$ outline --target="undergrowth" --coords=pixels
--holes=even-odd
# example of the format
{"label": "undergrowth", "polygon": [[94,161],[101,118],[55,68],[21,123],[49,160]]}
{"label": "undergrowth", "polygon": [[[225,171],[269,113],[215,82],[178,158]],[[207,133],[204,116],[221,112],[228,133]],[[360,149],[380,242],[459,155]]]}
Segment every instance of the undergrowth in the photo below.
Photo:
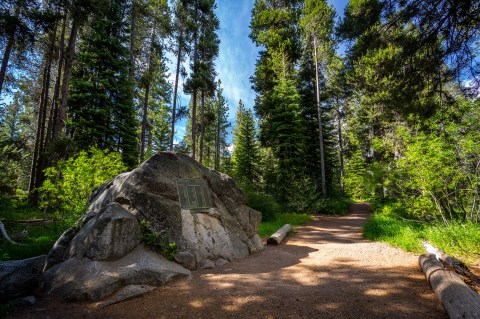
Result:
{"label": "undergrowth", "polygon": [[418,220],[410,219],[404,216],[403,207],[398,203],[388,203],[374,206],[374,212],[365,225],[363,233],[365,238],[372,240],[385,242],[392,245],[418,254],[425,253],[421,243],[422,240],[426,240],[438,248],[443,250],[448,254],[457,258],[469,264],[478,262],[480,255],[480,225],[465,221],[452,221],[447,225],[437,221],[430,222]]}
{"label": "undergrowth", "polygon": [[28,258],[48,253],[51,248],[62,232],[68,226],[62,223],[52,223],[45,225],[23,225],[16,222],[21,220],[49,218],[52,217],[37,208],[27,205],[26,196],[21,195],[16,197],[6,196],[0,197],[0,219],[4,224],[7,233],[14,241],[19,243],[19,245],[11,244],[0,235],[0,260],[16,260]]}
{"label": "undergrowth", "polygon": [[281,227],[286,224],[290,224],[293,226],[298,226],[303,224],[309,221],[313,220],[313,217],[306,214],[286,213],[281,213],[283,214],[278,214],[274,220],[266,221],[261,223],[259,227],[259,233],[260,237],[266,237],[271,236],[275,232]]}

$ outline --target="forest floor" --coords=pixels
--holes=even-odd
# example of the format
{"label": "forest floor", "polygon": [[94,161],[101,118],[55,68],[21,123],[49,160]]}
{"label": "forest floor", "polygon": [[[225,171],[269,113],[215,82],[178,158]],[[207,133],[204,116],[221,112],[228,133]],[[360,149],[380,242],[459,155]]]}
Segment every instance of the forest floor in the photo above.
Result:
{"label": "forest floor", "polygon": [[382,243],[369,241],[362,238],[362,226],[370,214],[368,204],[358,203],[353,205],[349,214],[345,216],[317,216],[315,220],[298,228],[280,246],[268,246],[259,253],[214,269],[201,270],[192,272],[192,278],[178,280],[140,297],[101,309],[95,309],[89,303],[65,303],[47,296],[39,297],[36,305],[22,309],[13,309],[6,318],[203,318],[410,318],[447,318],[446,314],[430,288],[418,264],[418,257]]}

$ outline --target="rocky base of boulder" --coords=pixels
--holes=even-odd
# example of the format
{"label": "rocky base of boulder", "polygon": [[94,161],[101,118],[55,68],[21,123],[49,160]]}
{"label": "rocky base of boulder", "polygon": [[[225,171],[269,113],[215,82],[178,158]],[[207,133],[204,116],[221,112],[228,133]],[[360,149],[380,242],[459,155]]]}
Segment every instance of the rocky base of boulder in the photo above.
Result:
{"label": "rocky base of boulder", "polygon": [[46,259],[45,255],[22,260],[4,261],[0,261],[0,302],[12,299],[18,296],[21,296],[32,292],[32,290],[39,286],[42,278],[42,270]]}
{"label": "rocky base of boulder", "polygon": [[113,261],[96,261],[85,257],[81,259],[72,258],[49,269],[45,274],[45,284],[43,288],[47,293],[52,294],[68,301],[79,301],[86,300],[97,301],[113,294],[125,286],[134,285],[162,285],[172,280],[172,279],[191,275],[190,271],[184,268],[178,264],[170,261],[147,248],[143,245],[139,245],[137,248],[119,260]]}

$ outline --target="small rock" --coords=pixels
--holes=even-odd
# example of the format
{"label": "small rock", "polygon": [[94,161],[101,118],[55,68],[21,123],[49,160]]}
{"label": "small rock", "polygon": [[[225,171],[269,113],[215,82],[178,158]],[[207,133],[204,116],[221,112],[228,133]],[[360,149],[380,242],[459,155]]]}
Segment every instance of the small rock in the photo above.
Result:
{"label": "small rock", "polygon": [[103,308],[116,303],[136,297],[144,294],[154,290],[157,287],[145,285],[130,285],[125,287],[118,292],[113,295],[112,297],[107,300],[99,302],[93,305],[96,308]]}
{"label": "small rock", "polygon": [[215,261],[215,265],[216,267],[220,267],[230,262],[228,262],[228,261],[222,258],[220,258]]}
{"label": "small rock", "polygon": [[175,256],[175,261],[177,262],[188,269],[192,270],[196,269],[196,267],[195,256],[192,254],[186,251],[184,251],[177,253]]}
{"label": "small rock", "polygon": [[215,264],[212,260],[206,259],[202,264],[200,268],[203,269],[210,269],[215,268]]}

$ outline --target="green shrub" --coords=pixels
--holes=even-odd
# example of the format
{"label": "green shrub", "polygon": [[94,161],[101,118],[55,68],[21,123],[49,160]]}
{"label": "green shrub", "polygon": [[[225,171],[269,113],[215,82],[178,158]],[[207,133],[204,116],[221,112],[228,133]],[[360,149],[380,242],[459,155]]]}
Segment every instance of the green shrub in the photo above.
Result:
{"label": "green shrub", "polygon": [[117,175],[121,172],[126,170],[126,166],[121,162],[121,153],[109,153],[105,151],[92,148],[88,152],[82,151],[77,155],[66,160],[62,160],[54,167],[47,168],[45,171],[46,180],[39,189],[40,201],[40,207],[57,213],[57,216],[63,219],[69,224],[73,224],[84,211],[86,203],[93,190]]}
{"label": "green shrub", "polygon": [[314,205],[313,213],[321,214],[344,215],[348,213],[350,205],[351,205],[351,201],[343,197],[338,196],[336,197],[320,198]]}
{"label": "green shrub", "polygon": [[270,221],[275,219],[277,215],[282,212],[282,208],[274,198],[273,196],[258,192],[250,189],[251,190],[246,190],[248,201],[247,205],[251,208],[258,211],[262,213],[262,221]]}
{"label": "green shrub", "polygon": [[167,233],[162,233],[152,230],[152,225],[150,221],[145,220],[141,220],[140,222],[142,233],[142,239],[144,243],[158,253],[162,255],[169,260],[173,260],[178,251],[178,247],[175,242],[171,241]]}

